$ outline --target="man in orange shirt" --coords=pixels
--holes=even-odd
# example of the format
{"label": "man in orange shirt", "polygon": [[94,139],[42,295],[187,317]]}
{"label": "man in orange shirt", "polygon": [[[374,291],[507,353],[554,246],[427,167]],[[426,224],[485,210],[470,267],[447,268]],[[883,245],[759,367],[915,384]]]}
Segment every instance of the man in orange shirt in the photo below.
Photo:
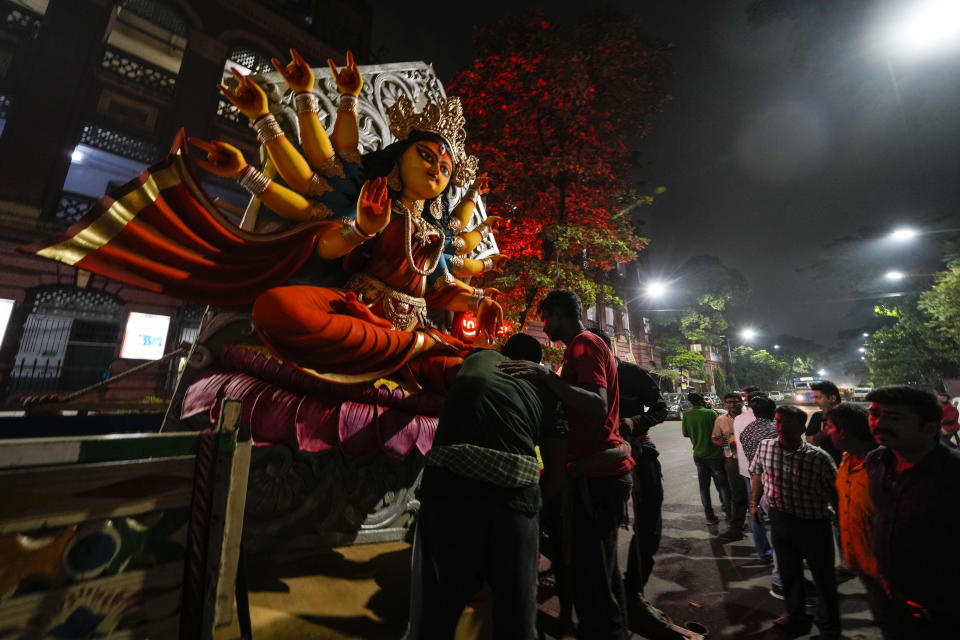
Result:
{"label": "man in orange shirt", "polygon": [[866,588],[868,603],[875,620],[884,631],[884,637],[889,640],[892,636],[886,634],[891,625],[886,621],[889,609],[889,600],[882,585],[873,551],[872,538],[874,510],[870,499],[868,476],[863,465],[866,456],[878,446],[870,430],[867,411],[860,406],[847,403],[842,403],[827,412],[825,432],[842,456],[836,479],[838,498],[838,517],[842,554],[846,566],[856,573]]}

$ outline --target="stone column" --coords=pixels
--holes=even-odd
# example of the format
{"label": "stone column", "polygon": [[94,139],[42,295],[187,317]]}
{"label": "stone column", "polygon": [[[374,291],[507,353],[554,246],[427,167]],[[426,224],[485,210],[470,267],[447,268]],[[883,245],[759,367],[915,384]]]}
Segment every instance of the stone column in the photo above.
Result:
{"label": "stone column", "polygon": [[228,53],[227,45],[195,29],[190,32],[178,79],[173,108],[163,123],[163,135],[160,139],[172,141],[174,135],[182,126],[189,136],[208,139],[214,135],[213,123],[220,94],[216,88],[221,79],[223,69]]}
{"label": "stone column", "polygon": [[20,80],[14,94],[4,132],[0,141],[0,212],[27,220],[36,218],[45,210],[52,210],[56,205],[71,161],[70,154],[77,140],[84,113],[88,109],[93,69],[98,66],[113,14],[113,3],[108,0],[74,0],[70,2],[50,2],[37,38],[21,45],[13,64]]}

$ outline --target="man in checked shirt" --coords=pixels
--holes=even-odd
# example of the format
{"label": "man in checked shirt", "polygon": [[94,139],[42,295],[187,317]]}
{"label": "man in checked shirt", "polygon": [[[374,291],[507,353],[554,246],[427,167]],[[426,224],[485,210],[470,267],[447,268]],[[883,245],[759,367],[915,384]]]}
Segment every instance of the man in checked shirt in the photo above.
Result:
{"label": "man in checked shirt", "polygon": [[776,409],[775,421],[778,438],[761,441],[750,467],[752,486],[751,517],[757,514],[761,495],[768,501],[773,544],[784,589],[786,613],[774,621],[776,625],[797,635],[808,633],[811,622],[805,610],[803,562],[807,561],[816,585],[817,601],[814,619],[823,640],[839,640],[841,632],[834,560],[834,545],[831,521],[837,505],[836,478],[837,470],[832,458],[822,449],[803,441],[807,414],[795,407],[781,406]]}
{"label": "man in checked shirt", "polygon": [[[491,349],[479,349],[467,356],[445,400],[431,451],[427,453],[419,496],[422,503],[418,518],[413,549],[408,640],[452,638],[465,605],[474,598],[484,583],[490,584],[493,597],[493,637],[526,640],[536,639],[535,624],[541,482],[536,445],[546,446],[543,460],[557,459],[548,440],[563,443],[556,431],[557,398],[541,384],[507,375],[497,365],[512,358],[540,362],[541,345],[530,335],[516,334],[503,346],[503,355]],[[562,469],[544,468],[543,497],[559,490]]]}

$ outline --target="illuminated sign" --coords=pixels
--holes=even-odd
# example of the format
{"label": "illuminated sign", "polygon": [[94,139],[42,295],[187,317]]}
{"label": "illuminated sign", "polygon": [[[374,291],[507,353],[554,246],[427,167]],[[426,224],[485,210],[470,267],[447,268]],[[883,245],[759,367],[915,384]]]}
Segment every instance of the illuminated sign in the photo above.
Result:
{"label": "illuminated sign", "polygon": [[170,321],[170,316],[131,312],[129,315],[124,335],[120,358],[131,359],[156,360],[163,357]]}

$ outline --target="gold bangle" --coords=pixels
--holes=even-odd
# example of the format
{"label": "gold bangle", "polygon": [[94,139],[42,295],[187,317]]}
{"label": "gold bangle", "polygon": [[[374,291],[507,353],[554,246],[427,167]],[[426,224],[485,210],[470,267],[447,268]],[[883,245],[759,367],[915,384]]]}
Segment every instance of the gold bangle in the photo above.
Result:
{"label": "gold bangle", "polygon": [[341,94],[338,109],[338,111],[349,111],[356,114],[358,111],[358,98],[348,94]]}
{"label": "gold bangle", "polygon": [[258,197],[262,195],[271,182],[264,174],[255,168],[248,165],[247,169],[243,173],[239,179],[239,185],[245,189],[253,195]]}
{"label": "gold bangle", "polygon": [[356,219],[343,220],[343,226],[341,230],[342,237],[351,245],[358,246],[378,235],[376,233],[367,235],[358,227]]}
{"label": "gold bangle", "polygon": [[458,269],[462,269],[464,265],[464,259],[459,256],[455,256],[449,260],[451,267]]}
{"label": "gold bangle", "polygon": [[261,144],[265,144],[270,141],[285,135],[276,118],[273,114],[268,114],[257,119],[250,125],[257,133],[258,140]]}
{"label": "gold bangle", "polygon": [[482,288],[475,288],[473,292],[468,299],[467,302],[468,309],[475,312],[479,309],[480,302],[484,297]]}
{"label": "gold bangle", "polygon": [[312,92],[300,92],[295,95],[295,103],[297,113],[319,113],[319,101],[317,95]]}
{"label": "gold bangle", "polygon": [[463,199],[471,201],[476,205],[477,205],[480,199],[479,194],[477,190],[471,187],[466,192]]}
{"label": "gold bangle", "polygon": [[464,249],[466,245],[466,241],[461,237],[455,237],[451,242],[451,246],[458,254]]}
{"label": "gold bangle", "polygon": [[453,215],[448,222],[447,227],[456,235],[462,228],[462,224],[459,218]]}
{"label": "gold bangle", "polygon": [[484,272],[492,270],[493,266],[493,262],[492,258],[488,257],[482,260],[483,270]]}
{"label": "gold bangle", "polygon": [[486,223],[482,223],[472,230],[475,231],[481,235],[481,238],[483,238],[488,234],[489,228]]}

